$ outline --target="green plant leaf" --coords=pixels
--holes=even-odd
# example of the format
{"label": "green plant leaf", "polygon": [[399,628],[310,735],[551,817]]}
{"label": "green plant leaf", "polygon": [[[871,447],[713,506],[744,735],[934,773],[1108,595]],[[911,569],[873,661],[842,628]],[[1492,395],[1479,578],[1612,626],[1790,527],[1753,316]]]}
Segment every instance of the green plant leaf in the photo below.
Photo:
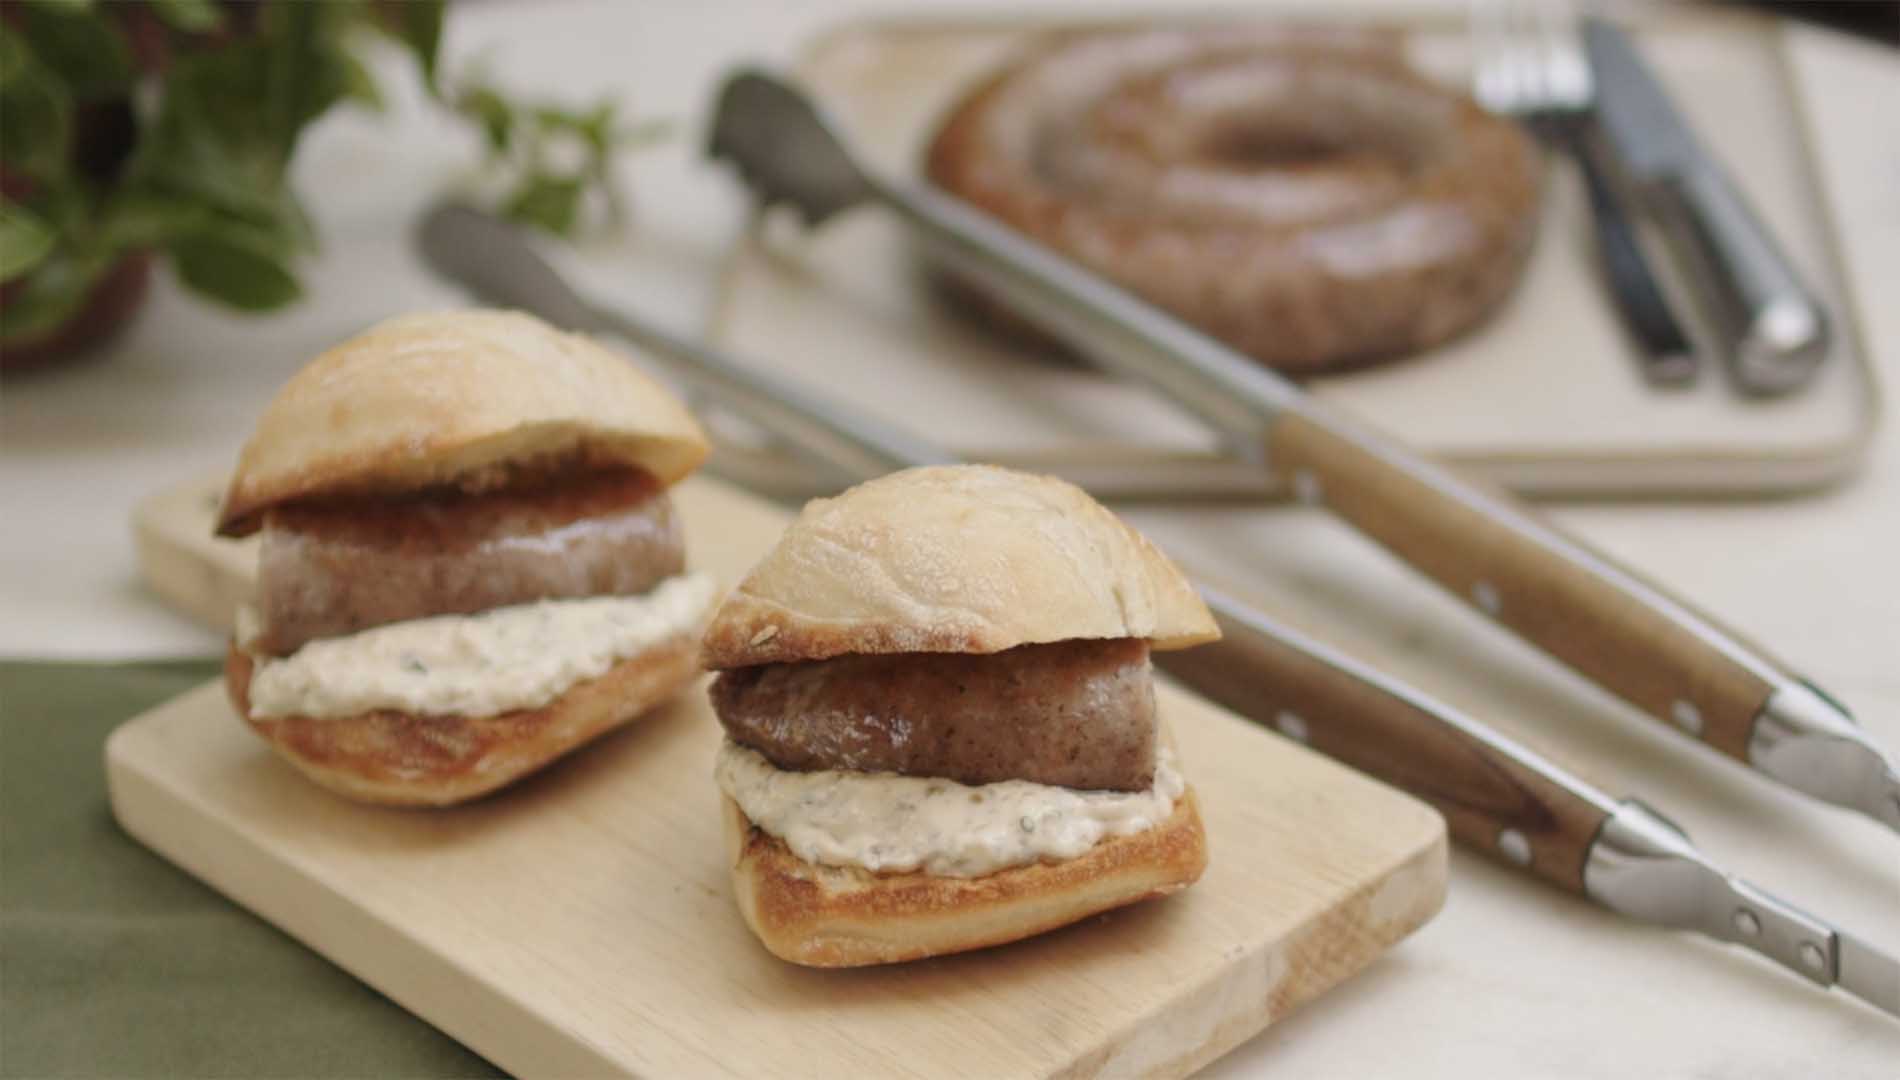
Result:
{"label": "green plant leaf", "polygon": [[21,38],[12,34],[0,34],[0,88],[10,87],[15,80],[24,77],[36,61]]}
{"label": "green plant leaf", "polygon": [[337,16],[348,8],[317,3],[280,3],[265,7],[262,39],[266,46],[264,76],[267,93],[268,134],[282,161],[287,162],[303,128],[342,98],[347,91],[348,76],[341,46],[336,40]]}
{"label": "green plant leaf", "polygon": [[239,228],[226,228],[198,233],[175,241],[168,248],[180,280],[201,294],[244,311],[267,311],[290,303],[301,297],[301,287],[274,244],[250,230]]}
{"label": "green plant leaf", "polygon": [[338,55],[343,65],[345,92],[348,98],[376,112],[385,112],[385,102],[372,72],[353,54],[343,52]]}
{"label": "green plant leaf", "polygon": [[122,93],[129,87],[136,73],[129,44],[114,21],[106,16],[62,5],[53,7],[41,4],[25,8],[19,29],[40,62],[80,100],[94,100]]}
{"label": "green plant leaf", "polygon": [[83,255],[56,249],[28,275],[0,308],[0,342],[30,341],[55,330],[81,308],[95,282],[110,264],[110,259]]}
{"label": "green plant leaf", "polygon": [[198,202],[139,190],[124,191],[113,198],[101,210],[96,234],[99,245],[114,249],[165,247],[176,238],[200,232],[209,227],[215,219],[214,210]]}
{"label": "green plant leaf", "polygon": [[536,226],[560,235],[569,235],[578,219],[581,200],[585,185],[581,178],[535,174],[525,178],[502,210],[506,217],[517,222]]}
{"label": "green plant leaf", "polygon": [[90,11],[94,6],[94,0],[32,0],[33,6],[69,13],[84,12]]}
{"label": "green plant leaf", "polygon": [[527,111],[532,120],[547,131],[570,131],[581,133],[585,132],[587,121],[586,114],[555,105],[542,105],[530,106]]}
{"label": "green plant leaf", "polygon": [[446,6],[444,0],[408,0],[398,4],[400,22],[398,28],[398,37],[409,47],[422,71],[425,83],[433,92],[436,86],[436,74],[440,42]]}
{"label": "green plant leaf", "polygon": [[128,190],[185,201],[266,227],[284,228],[282,203],[284,199],[282,169],[270,149],[230,137],[214,128],[205,117],[182,110],[161,116],[139,153]]}
{"label": "green plant leaf", "polygon": [[223,12],[212,0],[149,0],[151,5],[165,22],[176,29],[187,32],[206,32],[221,26],[223,22]]}
{"label": "green plant leaf", "polygon": [[612,144],[617,148],[625,149],[637,147],[665,139],[673,133],[673,122],[665,119],[650,119],[621,127],[614,131],[611,137]]}
{"label": "green plant leaf", "polygon": [[505,156],[509,151],[514,130],[514,115],[507,102],[495,90],[482,86],[474,86],[463,92],[457,100],[458,109],[465,115],[471,116],[480,124],[491,154],[495,156]]}
{"label": "green plant leaf", "polygon": [[10,281],[29,271],[44,260],[54,248],[56,239],[53,229],[25,208],[0,197],[0,282]]}
{"label": "green plant leaf", "polygon": [[[182,59],[173,69],[157,112],[141,143],[126,189],[146,196],[194,203],[219,218],[234,219],[270,237],[284,256],[312,245],[313,231],[285,180],[285,168],[302,125],[315,116],[313,100],[295,88],[279,88],[273,70],[285,54],[322,53],[317,65],[326,67],[334,81],[329,88],[317,88],[317,103],[340,96],[347,75],[330,43],[285,44],[277,35],[289,32],[321,33],[325,26],[289,25],[274,18],[260,28],[260,37]],[[294,69],[303,63],[293,56],[287,66]]]}
{"label": "green plant leaf", "polygon": [[67,89],[40,64],[21,34],[0,33],[0,158],[10,171],[47,183],[64,176],[68,167],[72,102]]}

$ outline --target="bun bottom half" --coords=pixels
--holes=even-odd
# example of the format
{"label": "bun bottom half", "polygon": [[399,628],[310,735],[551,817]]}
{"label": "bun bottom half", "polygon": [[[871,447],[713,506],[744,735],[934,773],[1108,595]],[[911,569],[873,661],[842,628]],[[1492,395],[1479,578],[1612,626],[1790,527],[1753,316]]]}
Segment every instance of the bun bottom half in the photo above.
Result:
{"label": "bun bottom half", "polygon": [[779,839],[756,827],[732,798],[722,796],[724,829],[735,899],[746,923],[771,953],[792,963],[815,967],[850,967],[907,961],[1008,943],[1061,927],[1097,913],[1183,889],[1200,877],[1207,863],[1205,832],[1191,788],[1177,801],[1170,818],[1143,832],[1105,839],[1079,857],[1055,863],[1033,863],[974,878],[941,877],[923,873],[877,874],[857,868],[813,864],[798,857]]}
{"label": "bun bottom half", "polygon": [[615,665],[599,677],[578,683],[546,706],[483,717],[420,715],[385,709],[347,717],[252,717],[247,696],[254,667],[253,657],[233,645],[226,655],[226,691],[241,717],[278,753],[312,781],[353,801],[389,806],[442,807],[476,798],[514,782],[605,733],[632,722],[682,689],[700,674],[696,636],[682,633]]}

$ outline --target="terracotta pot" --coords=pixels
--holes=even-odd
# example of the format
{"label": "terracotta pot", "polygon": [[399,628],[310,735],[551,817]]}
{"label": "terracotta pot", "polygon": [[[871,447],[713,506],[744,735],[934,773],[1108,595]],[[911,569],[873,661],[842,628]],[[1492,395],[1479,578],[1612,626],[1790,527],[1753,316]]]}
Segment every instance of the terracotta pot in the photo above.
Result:
{"label": "terracotta pot", "polygon": [[[52,330],[24,342],[0,344],[0,370],[11,374],[79,356],[116,336],[127,327],[147,296],[153,259],[150,252],[140,251],[126,254],[100,277],[74,315]],[[4,307],[8,296],[23,283],[13,282],[0,289],[0,307]]]}

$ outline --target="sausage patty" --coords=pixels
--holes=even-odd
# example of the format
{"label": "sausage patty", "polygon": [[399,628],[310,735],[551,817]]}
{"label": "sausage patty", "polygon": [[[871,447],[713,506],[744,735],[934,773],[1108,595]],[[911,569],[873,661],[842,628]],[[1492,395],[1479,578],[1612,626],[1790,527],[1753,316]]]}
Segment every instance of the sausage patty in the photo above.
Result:
{"label": "sausage patty", "polygon": [[465,614],[542,599],[638,594],[684,569],[683,539],[670,500],[659,483],[640,471],[622,470],[582,475],[550,488],[479,493],[443,492],[402,500],[357,500],[273,509],[265,519],[259,568],[258,605],[263,629],[252,647],[276,655],[288,655],[307,641],[426,615]]}
{"label": "sausage patty", "polygon": [[787,770],[840,769],[941,777],[972,784],[1018,779],[1079,789],[1143,790],[1152,784],[1156,747],[1155,705],[1148,642],[1136,638],[1027,645],[993,655],[937,654],[851,655],[820,661],[760,665],[723,671],[711,686],[711,700],[729,736]]}

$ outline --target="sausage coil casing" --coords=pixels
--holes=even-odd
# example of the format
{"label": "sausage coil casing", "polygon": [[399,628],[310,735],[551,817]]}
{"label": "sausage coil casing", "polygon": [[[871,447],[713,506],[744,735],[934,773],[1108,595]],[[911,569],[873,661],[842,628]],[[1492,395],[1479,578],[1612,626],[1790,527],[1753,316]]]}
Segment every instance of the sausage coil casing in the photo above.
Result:
{"label": "sausage coil casing", "polygon": [[[1536,147],[1515,125],[1410,68],[1394,36],[1352,30],[1227,27],[1073,35],[1057,39],[996,74],[954,107],[930,144],[925,169],[933,182],[1022,232],[1272,367],[1297,375],[1347,368],[1427,348],[1477,325],[1504,299],[1519,276],[1537,226],[1541,168]],[[992,312],[1008,298],[980,297]]]}

